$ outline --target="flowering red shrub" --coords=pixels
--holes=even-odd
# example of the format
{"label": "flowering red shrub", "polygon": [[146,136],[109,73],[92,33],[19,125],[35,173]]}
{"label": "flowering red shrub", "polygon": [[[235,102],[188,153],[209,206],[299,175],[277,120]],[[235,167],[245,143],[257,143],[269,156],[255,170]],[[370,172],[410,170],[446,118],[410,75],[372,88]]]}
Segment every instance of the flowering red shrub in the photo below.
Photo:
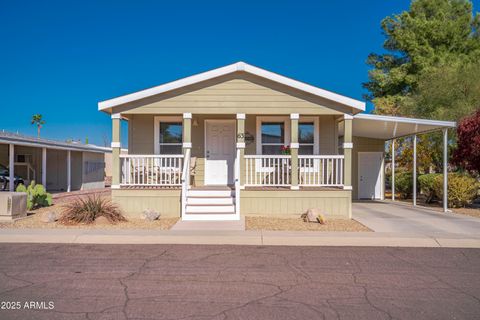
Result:
{"label": "flowering red shrub", "polygon": [[453,162],[467,170],[480,173],[480,109],[471,115],[461,120],[457,128],[457,147],[453,154]]}

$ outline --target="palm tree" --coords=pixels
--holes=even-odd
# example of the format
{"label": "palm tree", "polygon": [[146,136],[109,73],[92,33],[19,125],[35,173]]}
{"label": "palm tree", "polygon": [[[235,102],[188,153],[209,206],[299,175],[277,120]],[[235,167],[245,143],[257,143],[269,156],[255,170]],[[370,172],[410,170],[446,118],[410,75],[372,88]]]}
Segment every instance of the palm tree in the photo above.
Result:
{"label": "palm tree", "polygon": [[40,114],[34,114],[32,117],[31,124],[33,125],[34,123],[37,127],[37,135],[39,139],[40,137],[40,130],[45,123],[46,122],[42,119],[42,115]]}

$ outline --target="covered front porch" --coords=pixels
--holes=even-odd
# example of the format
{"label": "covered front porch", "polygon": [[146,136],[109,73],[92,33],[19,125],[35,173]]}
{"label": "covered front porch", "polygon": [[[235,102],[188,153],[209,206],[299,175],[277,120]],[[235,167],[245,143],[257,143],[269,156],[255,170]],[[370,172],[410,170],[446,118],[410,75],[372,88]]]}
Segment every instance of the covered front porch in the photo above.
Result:
{"label": "covered front porch", "polygon": [[[114,163],[112,182],[114,197],[133,210],[133,205],[127,203],[143,198],[152,207],[158,206],[158,199],[163,199],[161,207],[165,208],[165,201],[171,201],[167,211],[178,211],[184,220],[191,218],[192,211],[198,211],[193,218],[206,218],[206,211],[219,211],[211,219],[239,219],[241,214],[271,214],[275,212],[293,215],[315,206],[326,207],[335,215],[348,217],[351,213],[351,207],[352,115],[319,115],[283,114],[267,115],[238,113],[234,114],[200,114],[184,113],[180,115],[133,114],[129,115],[112,114],[113,137],[120,137],[120,120],[128,120],[129,154],[119,154],[119,141],[112,142]],[[347,129],[339,136],[339,126]],[[162,193],[162,197],[149,196]],[[167,193],[171,196],[168,200],[164,197]],[[219,192],[228,188],[231,192]]]}

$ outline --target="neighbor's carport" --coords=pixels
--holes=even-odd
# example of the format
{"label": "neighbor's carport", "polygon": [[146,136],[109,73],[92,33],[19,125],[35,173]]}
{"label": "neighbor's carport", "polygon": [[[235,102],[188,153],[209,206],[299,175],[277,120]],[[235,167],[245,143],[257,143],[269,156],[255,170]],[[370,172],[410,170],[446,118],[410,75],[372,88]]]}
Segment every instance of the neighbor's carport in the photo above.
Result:
{"label": "neighbor's carport", "polygon": [[354,116],[353,125],[353,137],[366,138],[381,140],[392,143],[392,162],[391,166],[392,170],[392,200],[395,200],[395,177],[395,139],[407,137],[411,137],[413,141],[413,205],[416,206],[417,202],[417,185],[416,181],[417,173],[417,135],[443,130],[443,208],[445,212],[448,210],[448,188],[447,190],[448,180],[447,170],[448,164],[448,129],[456,127],[456,122],[430,120],[409,118],[366,114],[358,114]]}
{"label": "neighbor's carport", "polygon": [[[15,176],[21,176],[27,184],[32,180],[39,181],[50,191],[65,191],[104,188],[105,166],[105,153],[111,153],[111,149],[92,145],[73,142],[65,142],[26,136],[8,132],[0,131],[0,163],[8,167],[8,181],[15,181]],[[14,191],[14,184],[9,182],[9,191]]]}

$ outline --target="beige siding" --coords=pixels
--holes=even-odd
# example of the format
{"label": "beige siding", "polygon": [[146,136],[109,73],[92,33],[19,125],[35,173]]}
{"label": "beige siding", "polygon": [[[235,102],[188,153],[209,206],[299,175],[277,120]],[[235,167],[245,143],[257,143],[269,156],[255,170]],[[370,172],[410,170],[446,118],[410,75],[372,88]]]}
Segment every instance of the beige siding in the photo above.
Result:
{"label": "beige siding", "polygon": [[157,210],[164,217],[180,217],[180,212],[181,190],[114,190],[112,192],[112,201],[119,205],[126,217],[139,218],[142,212],[147,209]]}
{"label": "beige siding", "polygon": [[[105,175],[104,164],[105,158],[103,153],[83,152],[83,163],[81,167],[80,166],[82,178],[82,190],[102,188],[105,186],[104,181]],[[87,172],[87,163],[92,163],[97,165],[97,169],[92,171]]]}
{"label": "beige siding", "polygon": [[177,114],[185,112],[212,114],[257,113],[260,109],[262,114],[288,114],[293,113],[325,115],[326,114],[341,114],[345,112],[351,112],[351,109],[340,104],[324,99],[257,77],[247,75],[241,76],[227,76],[215,79],[167,93],[125,105],[116,107],[114,111],[126,114]]}
{"label": "beige siding", "polygon": [[129,132],[128,139],[129,154],[154,154],[154,115],[144,115],[136,114],[129,116],[128,129]]}
{"label": "beige siding", "polygon": [[241,190],[241,211],[242,215],[259,215],[282,216],[298,216],[310,208],[318,208],[322,210],[327,217],[343,218],[347,219],[351,218],[351,192],[342,190],[336,191],[307,191],[303,190],[299,191],[290,190],[278,191],[273,191]]}
{"label": "beige siding", "polygon": [[[359,137],[353,137],[353,144],[352,175],[352,185],[353,191],[352,195],[353,199],[358,199],[358,152],[384,152],[384,144],[385,144],[384,140],[367,138]],[[380,182],[384,184],[384,181]]]}

